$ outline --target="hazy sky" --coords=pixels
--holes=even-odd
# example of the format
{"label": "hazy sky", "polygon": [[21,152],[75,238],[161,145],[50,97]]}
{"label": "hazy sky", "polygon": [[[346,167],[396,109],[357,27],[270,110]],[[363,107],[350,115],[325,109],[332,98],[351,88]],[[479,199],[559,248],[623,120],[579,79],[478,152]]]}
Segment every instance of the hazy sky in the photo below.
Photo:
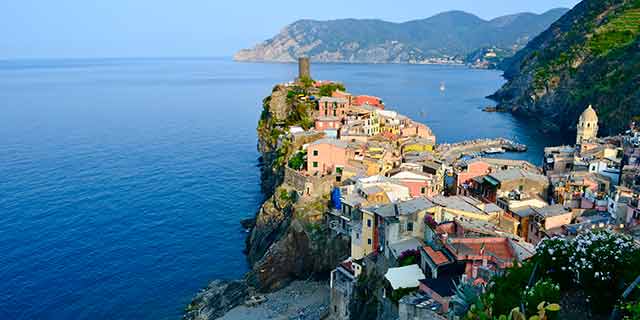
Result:
{"label": "hazy sky", "polygon": [[239,49],[251,46],[274,35],[284,26],[298,19],[377,18],[392,21],[403,21],[428,17],[439,12],[450,10],[463,10],[487,19],[502,15],[526,11],[540,13],[555,7],[572,7],[580,1],[574,0],[338,0],[306,1],[280,0],[109,0],[0,0],[0,58],[123,57],[214,56],[229,56]]}

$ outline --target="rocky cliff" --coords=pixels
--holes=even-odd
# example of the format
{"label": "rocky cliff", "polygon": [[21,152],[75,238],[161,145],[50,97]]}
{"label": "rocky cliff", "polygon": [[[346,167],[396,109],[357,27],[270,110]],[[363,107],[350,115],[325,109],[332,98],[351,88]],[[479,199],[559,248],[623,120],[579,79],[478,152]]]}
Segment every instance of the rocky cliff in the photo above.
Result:
{"label": "rocky cliff", "polygon": [[581,112],[591,103],[597,111],[600,121],[601,134],[615,134],[626,128],[632,119],[639,120],[640,113],[640,0],[584,0],[533,40],[504,65],[507,82],[492,98],[498,101],[498,107],[516,114],[540,120],[544,128],[550,130],[573,130]]}
{"label": "rocky cliff", "polygon": [[327,21],[304,20],[298,21],[284,28],[278,35],[250,49],[242,50],[235,55],[235,60],[242,61],[292,62],[299,56],[306,55],[316,62],[383,63],[432,63],[463,62],[467,56],[476,57],[475,53],[495,49],[499,55],[490,54],[486,56],[500,58],[511,55],[521,48],[531,39],[544,30],[553,22],[568,10],[566,9],[554,9],[542,14],[523,13],[500,17],[487,21],[471,14],[459,11],[445,12],[429,18],[401,23],[395,23],[378,20],[367,20],[347,19]]}
{"label": "rocky cliff", "polygon": [[282,288],[297,279],[326,279],[329,272],[348,255],[349,249],[348,241],[332,235],[323,222],[322,217],[328,205],[328,195],[319,195],[301,198],[293,188],[284,183],[284,169],[291,154],[308,141],[304,139],[294,142],[287,133],[290,126],[295,125],[307,128],[312,125],[310,115],[312,104],[296,99],[297,90],[305,89],[276,86],[271,95],[263,100],[263,110],[258,127],[258,148],[262,155],[262,188],[267,198],[256,215],[255,220],[244,224],[252,227],[246,242],[246,252],[250,270],[242,281],[214,281],[196,297],[186,310],[185,319],[214,319],[237,305],[244,303],[246,298],[256,293],[270,292]]}

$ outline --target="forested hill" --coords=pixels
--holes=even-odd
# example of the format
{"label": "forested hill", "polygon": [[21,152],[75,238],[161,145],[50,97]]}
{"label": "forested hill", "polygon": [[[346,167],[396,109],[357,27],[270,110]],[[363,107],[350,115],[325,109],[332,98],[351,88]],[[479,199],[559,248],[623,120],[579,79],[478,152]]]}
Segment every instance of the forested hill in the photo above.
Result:
{"label": "forested hill", "polygon": [[542,120],[546,128],[553,130],[574,129],[578,118],[587,105],[592,104],[599,114],[601,134],[614,134],[626,129],[631,120],[640,120],[640,0],[584,0],[532,41],[505,65],[505,76],[508,81],[492,98],[499,102],[498,106],[517,114]]}

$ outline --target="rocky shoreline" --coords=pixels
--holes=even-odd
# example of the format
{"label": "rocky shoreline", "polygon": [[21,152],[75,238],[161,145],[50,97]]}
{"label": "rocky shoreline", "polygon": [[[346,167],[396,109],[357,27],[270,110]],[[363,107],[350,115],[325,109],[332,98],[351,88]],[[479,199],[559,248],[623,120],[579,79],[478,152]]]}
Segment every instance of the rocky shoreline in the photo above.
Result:
{"label": "rocky shoreline", "polygon": [[[243,279],[231,281],[215,280],[199,293],[187,307],[183,318],[190,320],[207,320],[220,318],[233,309],[243,305],[250,297],[274,294],[269,305],[274,304],[293,305],[284,294],[285,300],[279,301],[283,294],[275,294],[281,290],[294,290],[306,292],[306,280],[324,281],[325,288],[329,272],[349,254],[349,241],[331,234],[324,223],[317,217],[322,217],[327,208],[328,200],[321,195],[300,200],[294,199],[294,188],[285,183],[285,161],[298,146],[294,143],[307,143],[303,140],[294,142],[282,131],[281,124],[288,120],[289,115],[300,109],[298,102],[287,100],[288,89],[279,85],[273,89],[272,94],[263,101],[263,113],[257,129],[258,133],[258,141],[257,148],[260,153],[262,190],[266,199],[253,218],[244,219],[239,222],[248,232],[245,251],[250,270]],[[304,311],[307,315],[301,319],[318,319],[311,316],[317,314],[324,302],[317,307]],[[245,307],[242,314],[250,314],[255,309],[258,314],[265,314],[271,311]],[[312,282],[308,282],[310,288],[318,288]],[[326,299],[328,304],[328,287]],[[276,310],[281,307],[272,307]]]}

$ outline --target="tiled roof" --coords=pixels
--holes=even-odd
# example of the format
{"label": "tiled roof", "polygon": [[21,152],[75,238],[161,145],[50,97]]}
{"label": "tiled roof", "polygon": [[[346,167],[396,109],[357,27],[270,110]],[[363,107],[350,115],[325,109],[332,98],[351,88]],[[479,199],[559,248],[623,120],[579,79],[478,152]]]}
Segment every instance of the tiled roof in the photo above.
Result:
{"label": "tiled roof", "polygon": [[544,217],[549,217],[556,216],[568,213],[571,211],[567,209],[562,205],[558,204],[559,205],[554,205],[541,208],[534,208],[534,211],[538,214]]}
{"label": "tiled roof", "polygon": [[[453,251],[459,259],[464,259],[468,256],[475,257],[480,256],[493,256],[505,262],[511,262],[515,257],[508,238],[459,238],[457,239],[451,239],[451,246],[453,247]],[[480,252],[484,245],[484,254],[481,255]]]}
{"label": "tiled roof", "polygon": [[441,251],[436,251],[430,246],[425,246],[423,247],[426,253],[429,257],[437,266],[445,264],[451,262],[447,256]]}
{"label": "tiled roof", "polygon": [[340,148],[347,148],[349,144],[345,141],[329,138],[324,138],[316,141],[310,144],[310,145],[314,146],[315,145],[326,144],[330,144]]}

